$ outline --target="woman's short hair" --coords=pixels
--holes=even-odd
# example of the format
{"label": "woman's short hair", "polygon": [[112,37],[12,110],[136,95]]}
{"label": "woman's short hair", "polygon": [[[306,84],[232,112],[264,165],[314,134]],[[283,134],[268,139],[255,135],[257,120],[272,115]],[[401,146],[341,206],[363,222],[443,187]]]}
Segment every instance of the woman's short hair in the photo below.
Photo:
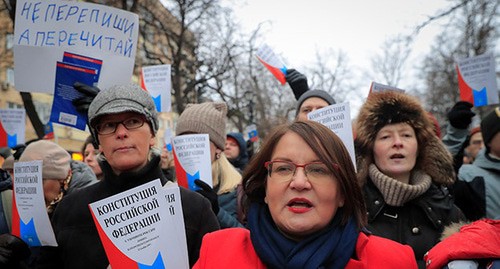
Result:
{"label": "woman's short hair", "polygon": [[[243,175],[243,189],[245,193],[243,204],[245,213],[248,209],[251,202],[263,202],[265,197],[265,192],[268,172],[264,165],[265,162],[270,161],[277,144],[286,133],[292,132],[300,136],[309,146],[318,157],[330,170],[339,182],[340,191],[345,196],[345,201],[342,212],[342,223],[345,224],[350,217],[354,218],[360,228],[366,225],[366,209],[361,189],[357,182],[356,178],[355,169],[350,156],[343,143],[338,136],[325,126],[319,123],[311,121],[297,121],[292,123],[281,125],[275,128],[266,138],[258,153],[254,155]],[[339,165],[337,170],[334,164]]]}

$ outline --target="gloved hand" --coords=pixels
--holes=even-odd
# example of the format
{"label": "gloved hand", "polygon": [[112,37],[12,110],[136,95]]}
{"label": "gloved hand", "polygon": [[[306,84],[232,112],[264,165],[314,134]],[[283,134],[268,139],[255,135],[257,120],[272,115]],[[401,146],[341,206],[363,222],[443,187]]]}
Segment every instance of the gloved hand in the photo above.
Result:
{"label": "gloved hand", "polygon": [[465,101],[459,101],[454,105],[448,113],[448,119],[450,124],[454,127],[458,129],[465,129],[470,125],[472,121],[472,116],[473,118],[476,114],[470,110],[474,106],[470,103]]}
{"label": "gloved hand", "polygon": [[13,155],[15,160],[19,160],[19,159],[27,145],[25,144],[18,144],[12,148],[14,151]]}
{"label": "gloved hand", "polygon": [[92,86],[84,84],[79,82],[74,82],[73,86],[76,90],[84,95],[84,96],[77,98],[72,101],[73,105],[76,107],[77,111],[83,114],[87,115],[88,109],[91,103],[95,97],[100,91],[101,90],[97,87]]}
{"label": "gloved hand", "polygon": [[298,100],[302,94],[309,90],[309,88],[307,82],[307,77],[294,69],[287,69],[287,73],[285,77],[286,80],[292,89],[293,92],[296,100]]}
{"label": "gloved hand", "polygon": [[[11,266],[17,265],[24,260],[26,260],[31,254],[29,247],[23,240],[18,237],[8,233],[0,235],[0,265]],[[13,267],[6,267],[11,268]]]}
{"label": "gloved hand", "polygon": [[193,182],[202,189],[197,191],[199,193],[209,200],[212,206],[212,209],[216,216],[217,215],[219,211],[218,196],[216,192],[206,183],[201,180],[197,179]]}

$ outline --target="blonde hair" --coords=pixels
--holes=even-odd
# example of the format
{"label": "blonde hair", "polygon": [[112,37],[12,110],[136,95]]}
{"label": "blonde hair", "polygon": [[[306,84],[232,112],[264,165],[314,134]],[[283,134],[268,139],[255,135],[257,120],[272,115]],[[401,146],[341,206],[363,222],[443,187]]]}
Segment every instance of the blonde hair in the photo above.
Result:
{"label": "blonde hair", "polygon": [[221,153],[219,158],[215,160],[212,164],[212,176],[213,186],[218,188],[217,194],[219,195],[225,193],[230,192],[236,189],[239,183],[241,185],[242,178],[241,174],[237,171],[235,167],[230,163],[224,153]]}

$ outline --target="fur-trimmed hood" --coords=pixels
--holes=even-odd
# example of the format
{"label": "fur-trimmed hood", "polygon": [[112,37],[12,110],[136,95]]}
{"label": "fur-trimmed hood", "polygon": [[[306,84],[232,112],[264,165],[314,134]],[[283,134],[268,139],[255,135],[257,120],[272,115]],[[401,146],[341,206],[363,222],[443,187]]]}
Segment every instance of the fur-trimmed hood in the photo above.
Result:
{"label": "fur-trimmed hood", "polygon": [[379,130],[388,124],[403,123],[407,123],[412,126],[416,134],[418,143],[418,155],[415,168],[422,171],[431,176],[433,182],[438,185],[450,185],[455,181],[455,177],[453,167],[453,160],[451,155],[437,136],[433,130],[433,124],[425,110],[417,99],[404,93],[392,91],[371,93],[361,108],[356,123],[356,137],[355,141],[357,157],[358,180],[362,186],[368,176],[368,167],[373,162],[373,149],[376,136]]}

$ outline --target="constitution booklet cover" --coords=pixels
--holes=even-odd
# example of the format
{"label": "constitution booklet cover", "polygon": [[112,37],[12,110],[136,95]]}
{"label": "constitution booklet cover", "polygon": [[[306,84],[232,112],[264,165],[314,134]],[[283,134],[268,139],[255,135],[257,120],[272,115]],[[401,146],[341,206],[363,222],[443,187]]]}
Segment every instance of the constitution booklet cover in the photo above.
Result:
{"label": "constitution booklet cover", "polygon": [[50,222],[45,204],[44,196],[42,172],[42,159],[37,161],[21,162],[14,162],[13,194],[12,229],[12,234],[18,236],[31,247],[40,246],[57,246],[55,236]]}
{"label": "constitution booklet cover", "polygon": [[[90,204],[88,204],[100,237],[112,268],[189,268],[185,237],[180,236],[180,226],[183,226],[182,210],[179,210],[180,204],[180,195],[174,197],[163,188],[159,179],[158,179],[134,188]],[[185,235],[184,228],[181,235]]]}
{"label": "constitution booklet cover", "polygon": [[212,186],[212,176],[210,152],[210,142],[208,134],[190,134],[188,135],[183,135],[177,136],[172,139],[176,175],[179,185],[193,190],[201,189],[193,182],[197,179],[202,180],[210,186]]}

